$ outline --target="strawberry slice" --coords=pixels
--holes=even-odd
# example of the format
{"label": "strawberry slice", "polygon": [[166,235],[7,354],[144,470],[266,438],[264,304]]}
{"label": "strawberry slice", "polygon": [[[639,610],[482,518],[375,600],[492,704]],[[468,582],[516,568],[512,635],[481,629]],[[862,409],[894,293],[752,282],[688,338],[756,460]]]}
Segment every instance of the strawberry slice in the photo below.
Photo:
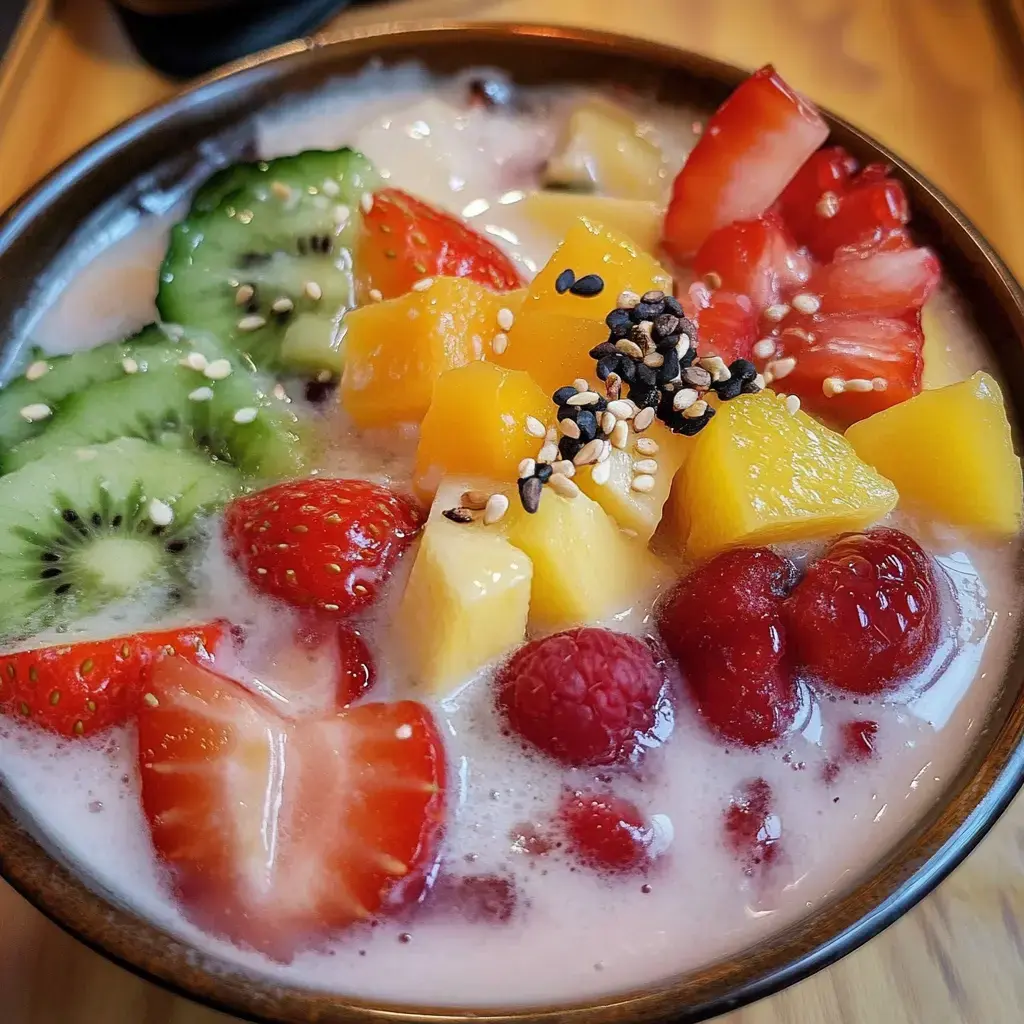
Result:
{"label": "strawberry slice", "polygon": [[782,292],[800,288],[811,275],[811,263],[806,254],[800,251],[777,213],[771,211],[754,220],[735,222],[712,233],[698,250],[694,260],[694,273],[726,290],[745,295],[750,299],[756,315],[778,300]]}
{"label": "strawberry slice", "polygon": [[865,256],[846,256],[816,270],[807,286],[806,291],[820,296],[820,313],[841,313],[853,315],[867,313],[888,317],[899,316],[909,311],[920,309],[938,285],[941,275],[941,266],[937,256],[927,248],[912,248],[899,251],[878,251]]}
{"label": "strawberry slice", "polygon": [[145,687],[155,664],[170,654],[197,663],[212,663],[215,649],[227,630],[226,624],[217,622],[205,625],[49,647],[0,657],[0,713],[24,718],[49,731],[68,737],[86,737],[128,721],[135,714],[140,694]]}
{"label": "strawberry slice", "polygon": [[829,423],[841,428],[912,397],[921,391],[924,339],[918,317],[908,320],[872,316],[812,315],[791,314],[786,320],[777,341],[777,351],[767,369],[794,362],[790,371],[774,385],[778,390],[797,395],[805,409]]}
{"label": "strawberry slice", "polygon": [[437,856],[445,805],[445,750],[429,710],[417,702],[370,703],[324,718],[287,721],[234,682],[177,658],[159,664],[139,714],[141,800],[154,845],[189,916],[203,929],[285,962],[330,934],[418,899]]}
{"label": "strawberry slice", "polygon": [[800,244],[805,245],[814,237],[821,220],[826,218],[830,208],[828,200],[821,202],[828,192],[837,198],[846,192],[850,179],[857,169],[857,161],[841,146],[821,148],[806,161],[780,196],[779,208],[792,234]]}
{"label": "strawberry slice", "polygon": [[376,289],[385,299],[404,294],[418,281],[429,276],[467,277],[495,291],[504,292],[521,287],[522,280],[513,262],[503,251],[458,219],[397,189],[389,188],[375,193],[371,209],[363,216],[363,229],[356,249],[355,266],[365,293]]}
{"label": "strawberry slice", "polygon": [[719,289],[712,292],[707,300],[707,304],[695,310],[692,318],[697,326],[701,355],[718,355],[728,364],[738,358],[750,358],[753,345],[758,338],[757,321],[751,301],[747,296]]}
{"label": "strawberry slice", "polygon": [[742,83],[712,117],[676,179],[663,230],[665,248],[679,263],[689,261],[713,231],[735,221],[757,218],[770,207],[807,159],[826,139],[829,129],[813,105],[802,99],[767,65]]}

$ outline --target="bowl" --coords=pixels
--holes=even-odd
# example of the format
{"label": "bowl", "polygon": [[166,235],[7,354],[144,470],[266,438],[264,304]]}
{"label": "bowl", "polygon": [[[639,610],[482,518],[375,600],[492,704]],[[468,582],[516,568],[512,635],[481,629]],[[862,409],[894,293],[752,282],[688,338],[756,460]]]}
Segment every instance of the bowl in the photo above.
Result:
{"label": "bowl", "polygon": [[[105,956],[148,979],[215,1008],[264,1022],[452,1022],[472,1019],[480,1024],[535,1022],[699,1021],[742,1005],[802,979],[858,947],[918,902],[973,849],[1014,797],[1024,780],[1024,652],[1015,651],[988,721],[960,769],[924,817],[845,894],[755,948],[658,985],[582,1004],[527,1008],[440,1008],[375,1004],[261,980],[197,951],[142,919],[109,894],[88,887],[32,823],[21,816],[9,793],[0,789],[0,874],[55,923]],[[24,297],[83,221],[114,196],[128,205],[143,191],[186,176],[198,143],[239,123],[265,103],[313,88],[332,76],[358,71],[371,58],[390,63],[413,59],[442,74],[478,65],[506,69],[522,84],[621,84],[662,100],[710,112],[745,75],[741,70],[660,44],[591,31],[530,25],[447,24],[388,26],[290,43],[226,69],[120,126],[66,162],[7,212],[0,223],[0,325],[10,338]],[[833,139],[863,161],[888,161],[909,191],[916,235],[940,254],[947,278],[957,287],[1006,384],[1010,413],[1019,437],[1024,433],[1024,294],[979,232],[934,186],[883,147],[838,118],[827,115]],[[240,156],[252,140],[233,134]]]}

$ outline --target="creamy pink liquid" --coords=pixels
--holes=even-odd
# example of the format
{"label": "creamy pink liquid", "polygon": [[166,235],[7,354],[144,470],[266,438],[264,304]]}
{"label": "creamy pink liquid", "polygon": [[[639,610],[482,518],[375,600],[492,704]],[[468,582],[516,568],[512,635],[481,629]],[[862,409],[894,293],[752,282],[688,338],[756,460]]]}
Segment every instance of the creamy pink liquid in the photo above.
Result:
{"label": "creamy pink liquid", "polygon": [[[945,640],[922,678],[889,701],[806,702],[798,729],[780,748],[759,752],[725,748],[703,728],[682,699],[671,738],[635,772],[615,775],[611,785],[654,817],[661,854],[649,876],[608,881],[553,854],[532,857],[509,838],[518,825],[549,819],[566,784],[585,789],[593,774],[559,769],[503,738],[493,715],[488,669],[436,708],[450,761],[450,819],[442,870],[460,874],[499,874],[513,881],[518,901],[510,922],[470,923],[456,915],[433,914],[354,931],[284,967],[210,938],[189,924],[167,892],[138,807],[133,731],[126,729],[96,742],[65,744],[10,723],[0,723],[0,774],[27,816],[97,887],[208,953],[285,984],[323,988],[370,999],[465,1006],[520,1005],[555,1000],[578,1000],[647,985],[748,947],[847,890],[928,809],[982,731],[1016,632],[1017,545],[978,546],[957,535],[895,518],[937,557],[949,589]],[[344,95],[333,91],[260,121],[264,156],[347,143],[363,149],[397,184],[472,219],[518,257],[526,273],[543,264],[555,240],[516,211],[518,194],[535,185],[535,171],[553,143],[558,102],[551,117],[461,112],[414,67],[395,73],[372,72]],[[95,343],[152,320],[156,274],[169,219],[152,218],[117,242],[118,225],[68,259],[25,322],[34,340],[54,349]],[[291,715],[328,706],[331,666],[281,651],[280,638],[289,634],[287,614],[250,594],[213,540],[200,575],[195,619],[221,614],[247,627],[251,639],[232,668],[237,676]],[[722,815],[732,793],[754,776],[767,779],[776,793],[775,820],[783,853],[777,866],[763,878],[749,879],[723,842]],[[399,484],[408,479],[414,438],[356,440],[338,413],[327,426],[334,441],[323,470]],[[401,571],[367,629],[382,677],[375,698],[408,693],[401,652],[391,641],[391,616],[405,579]],[[853,717],[879,722],[876,759],[843,768],[831,786],[823,781],[824,764],[836,754],[836,730]],[[934,310],[950,336],[949,371],[962,378],[983,364],[982,352],[948,296],[939,297]],[[678,166],[690,141],[690,118],[661,111],[654,117]],[[612,624],[645,633],[659,580]]]}

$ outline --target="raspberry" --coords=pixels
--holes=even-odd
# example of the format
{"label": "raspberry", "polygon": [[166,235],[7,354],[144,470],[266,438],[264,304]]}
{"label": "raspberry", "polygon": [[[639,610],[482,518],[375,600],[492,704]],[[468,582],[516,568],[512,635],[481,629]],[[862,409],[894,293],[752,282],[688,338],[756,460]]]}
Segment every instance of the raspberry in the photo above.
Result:
{"label": "raspberry", "polygon": [[724,830],[727,844],[740,860],[746,874],[752,875],[768,866],[779,857],[782,826],[780,818],[772,809],[774,794],[770,785],[764,778],[755,778],[744,783],[739,793],[733,797],[724,815]]}
{"label": "raspberry", "polygon": [[460,917],[471,923],[491,922],[504,923],[512,918],[521,899],[513,879],[504,875],[492,874],[470,875],[450,875],[443,870],[424,899],[424,911],[436,915],[450,915]]}
{"label": "raspberry", "polygon": [[631,802],[608,793],[598,795],[570,792],[565,796],[560,809],[560,818],[566,833],[568,849],[584,864],[597,870],[619,872],[637,871],[649,862],[649,849],[653,834],[651,825]]}
{"label": "raspberry", "polygon": [[646,645],[632,636],[598,628],[578,628],[534,641],[519,649],[497,674],[497,706],[513,731],[551,757],[570,766],[606,765],[627,761],[637,749],[639,737],[651,730],[666,678]]}

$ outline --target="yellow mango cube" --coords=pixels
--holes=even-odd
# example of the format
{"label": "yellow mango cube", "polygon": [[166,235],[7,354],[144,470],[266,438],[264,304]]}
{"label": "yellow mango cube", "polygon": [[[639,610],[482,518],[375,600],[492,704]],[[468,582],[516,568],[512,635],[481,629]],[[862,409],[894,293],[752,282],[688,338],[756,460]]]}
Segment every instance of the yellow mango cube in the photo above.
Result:
{"label": "yellow mango cube", "polygon": [[949,524],[997,536],[1012,536],[1020,530],[1022,515],[1022,473],[999,385],[989,374],[980,371],[964,381],[928,391],[852,425],[845,435],[860,457],[893,480],[899,490],[901,504]]}
{"label": "yellow mango cube", "polygon": [[765,544],[828,537],[847,530],[862,529],[889,514],[899,499],[894,485],[859,458],[850,442],[801,411],[791,413],[782,399],[770,391],[722,402],[714,419],[696,437],[678,479],[671,509],[673,540],[695,560],[733,546]]}
{"label": "yellow mango cube", "polygon": [[[588,354],[591,348],[608,339],[605,319],[621,292],[628,290],[641,294],[651,289],[670,289],[671,279],[661,266],[627,237],[582,217],[573,224],[549,261],[528,288],[508,336],[507,350],[492,357],[504,367],[528,371],[548,393],[580,377],[595,381],[595,362]],[[596,273],[605,284],[600,294],[587,297],[565,292],[559,295],[554,282],[565,269],[572,269],[578,279]]]}
{"label": "yellow mango cube", "polygon": [[581,493],[570,500],[545,487],[537,513],[528,514],[517,504],[513,504],[507,517],[506,535],[511,543],[528,554],[534,566],[529,622],[533,629],[547,631],[599,620],[626,611],[650,595],[659,580],[659,563],[639,541],[627,537],[597,503]]}
{"label": "yellow mango cube", "polygon": [[432,497],[442,477],[449,475],[478,476],[512,483],[517,480],[519,464],[525,457],[535,457],[544,440],[528,433],[527,422],[530,418],[546,423],[553,420],[555,410],[550,400],[526,372],[511,371],[486,362],[474,362],[442,374],[436,383],[432,400],[422,423],[414,470],[414,486],[421,496]]}
{"label": "yellow mango cube", "polygon": [[632,240],[642,252],[655,252],[660,243],[664,211],[657,203],[648,200],[626,199],[610,196],[555,190],[543,190],[528,193],[518,206],[531,220],[555,238],[564,238],[581,218],[598,223]]}
{"label": "yellow mango cube", "polygon": [[505,307],[514,313],[524,293],[497,294],[468,279],[439,277],[424,291],[413,291],[389,301],[369,304],[349,312],[344,319],[345,364],[341,386],[341,401],[358,427],[377,427],[420,422],[429,407],[437,379],[446,371],[482,358],[490,349],[494,336],[499,333],[498,312]]}

